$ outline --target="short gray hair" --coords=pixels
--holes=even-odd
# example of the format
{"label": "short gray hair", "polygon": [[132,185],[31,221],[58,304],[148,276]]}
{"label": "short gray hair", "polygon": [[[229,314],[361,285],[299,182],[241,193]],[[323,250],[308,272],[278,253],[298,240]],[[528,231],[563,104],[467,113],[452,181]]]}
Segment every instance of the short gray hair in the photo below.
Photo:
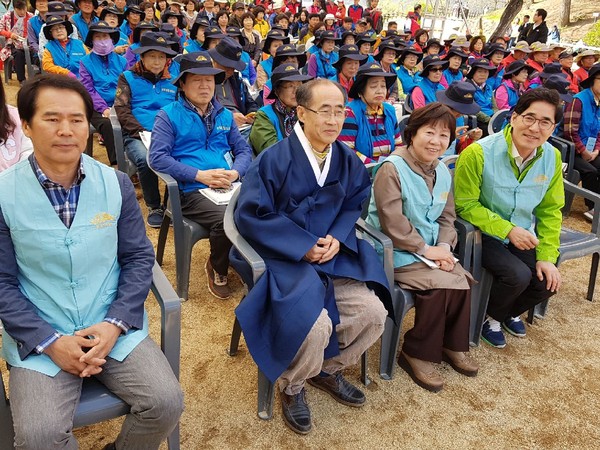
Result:
{"label": "short gray hair", "polygon": [[296,100],[298,105],[302,106],[307,107],[311,104],[313,96],[313,92],[316,87],[320,85],[332,85],[338,88],[342,94],[344,98],[344,105],[347,101],[347,94],[345,90],[339,83],[327,79],[317,78],[319,79],[314,79],[302,84],[296,91]]}

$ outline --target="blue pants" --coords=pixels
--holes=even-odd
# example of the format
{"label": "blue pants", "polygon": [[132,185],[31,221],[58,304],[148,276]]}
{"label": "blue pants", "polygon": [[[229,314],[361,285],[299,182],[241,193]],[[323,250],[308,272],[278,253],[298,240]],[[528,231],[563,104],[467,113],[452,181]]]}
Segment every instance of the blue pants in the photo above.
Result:
{"label": "blue pants", "polygon": [[134,163],[137,168],[140,182],[142,189],[143,197],[147,207],[150,209],[155,209],[161,207],[161,198],[158,186],[158,178],[154,172],[148,167],[146,156],[148,151],[140,139],[133,138],[123,134],[123,140],[127,157]]}

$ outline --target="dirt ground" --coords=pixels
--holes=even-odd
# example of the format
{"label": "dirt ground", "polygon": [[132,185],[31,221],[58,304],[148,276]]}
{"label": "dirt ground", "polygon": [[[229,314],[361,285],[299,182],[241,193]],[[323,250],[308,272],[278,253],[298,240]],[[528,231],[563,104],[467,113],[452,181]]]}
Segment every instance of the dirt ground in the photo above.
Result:
{"label": "dirt ground", "polygon": [[[226,352],[229,343],[235,308],[243,294],[241,283],[234,273],[230,276],[235,295],[227,301],[214,299],[208,292],[203,268],[208,252],[207,242],[196,244],[194,251],[189,300],[182,305],[181,383],[185,394],[185,411],[181,420],[181,448],[186,449],[371,449],[466,449],[489,448],[548,449],[599,449],[600,432],[594,416],[600,409],[600,355],[598,349],[600,293],[594,302],[585,301],[590,258],[567,262],[560,267],[564,282],[563,288],[551,301],[547,317],[527,328],[527,337],[523,339],[508,337],[508,346],[501,351],[483,344],[471,352],[481,365],[479,375],[473,379],[462,377],[445,364],[440,367],[447,385],[440,393],[434,394],[418,388],[398,366],[392,381],[384,381],[378,375],[379,343],[369,351],[369,372],[372,382],[366,389],[367,405],[359,410],[341,405],[322,392],[308,386],[308,397],[313,416],[313,432],[302,438],[285,427],[277,397],[272,421],[261,421],[256,414],[257,371],[243,341],[237,356],[229,357]],[[116,438],[122,418],[74,431],[82,449],[99,449]],[[583,203],[578,200],[566,225],[588,231],[590,226],[582,219]],[[166,252],[163,268],[171,281],[175,280],[172,240]],[[152,300],[146,305],[152,322],[152,335],[158,340],[159,310]],[[349,379],[359,385],[359,366],[347,373]],[[95,153],[99,160],[106,161],[105,150],[96,144]],[[158,236],[157,230],[147,229],[150,238],[155,244]],[[405,330],[411,326],[412,314],[403,323]],[[16,88],[14,80],[8,91],[14,96]]]}

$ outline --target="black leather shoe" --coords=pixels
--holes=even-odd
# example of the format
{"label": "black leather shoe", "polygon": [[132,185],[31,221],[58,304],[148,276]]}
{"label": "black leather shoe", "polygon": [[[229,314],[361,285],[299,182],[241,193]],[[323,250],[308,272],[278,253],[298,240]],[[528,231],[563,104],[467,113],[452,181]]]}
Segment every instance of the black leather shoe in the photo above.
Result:
{"label": "black leather shoe", "polygon": [[289,395],[284,392],[280,395],[284,419],[289,428],[299,434],[308,434],[311,430],[311,413],[305,397],[306,390],[304,388],[297,394],[293,395]]}
{"label": "black leather shoe", "polygon": [[341,373],[329,375],[324,377],[319,375],[308,380],[309,384],[328,393],[337,401],[345,405],[355,407],[360,407],[364,405],[366,399],[364,393],[345,379]]}

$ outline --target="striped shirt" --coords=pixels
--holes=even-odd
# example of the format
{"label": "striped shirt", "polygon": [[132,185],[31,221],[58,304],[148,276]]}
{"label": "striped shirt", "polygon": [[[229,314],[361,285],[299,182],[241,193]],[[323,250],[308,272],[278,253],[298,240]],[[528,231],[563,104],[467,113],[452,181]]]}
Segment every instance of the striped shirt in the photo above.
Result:
{"label": "striped shirt", "polygon": [[[66,189],[61,185],[49,179],[39,166],[33,154],[29,156],[29,161],[34,171],[39,182],[47,196],[51,204],[61,220],[67,228],[70,228],[76,213],[79,197],[81,184],[85,177],[85,173],[81,159],[74,182],[70,188]],[[35,349],[36,353],[41,354],[52,344],[63,335],[56,332],[37,345]],[[109,317],[103,320],[107,322],[119,327],[125,334],[129,330],[130,326],[123,321],[118,319]]]}
{"label": "striped shirt", "polygon": [[[358,126],[355,115],[351,108],[346,108],[347,114],[340,136],[338,137],[338,141],[343,143],[353,150],[362,161],[366,164],[378,161],[380,157],[387,157],[391,152],[391,144],[385,131],[385,118],[383,112],[383,105],[376,111],[371,111],[367,108],[368,122],[370,127],[373,144],[373,150],[372,157],[368,157],[355,148],[355,144],[358,130]],[[399,128],[397,127],[394,134],[396,147],[402,144],[401,134]]]}

